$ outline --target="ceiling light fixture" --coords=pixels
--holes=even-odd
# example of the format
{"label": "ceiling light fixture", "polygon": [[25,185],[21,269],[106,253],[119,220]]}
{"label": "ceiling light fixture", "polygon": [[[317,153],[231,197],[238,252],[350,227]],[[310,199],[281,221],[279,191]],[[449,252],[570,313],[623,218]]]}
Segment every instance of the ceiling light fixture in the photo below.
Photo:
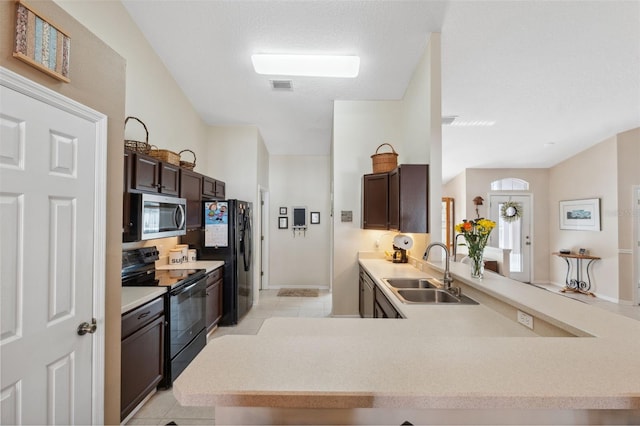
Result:
{"label": "ceiling light fixture", "polygon": [[467,127],[487,127],[494,126],[496,122],[494,121],[483,120],[465,121],[454,120],[454,121],[449,124],[450,126]]}
{"label": "ceiling light fixture", "polygon": [[442,119],[442,125],[450,125],[459,117],[456,115],[452,115],[450,116],[443,116]]}
{"label": "ceiling light fixture", "polygon": [[282,75],[299,76],[322,77],[330,77],[353,78],[357,76],[359,72],[360,58],[356,56],[316,55],[261,54],[253,54],[251,58],[256,73],[266,75]]}

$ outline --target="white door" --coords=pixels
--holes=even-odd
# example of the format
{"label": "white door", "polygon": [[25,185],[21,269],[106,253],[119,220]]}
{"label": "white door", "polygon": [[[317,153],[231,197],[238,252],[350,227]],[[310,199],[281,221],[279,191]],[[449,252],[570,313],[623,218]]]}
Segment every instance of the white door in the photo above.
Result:
{"label": "white door", "polygon": [[[490,219],[496,222],[497,226],[490,236],[489,245],[495,247],[506,249],[511,249],[510,260],[510,278],[519,281],[527,283],[531,281],[531,252],[532,244],[531,229],[532,205],[530,195],[496,195],[490,194]],[[515,202],[519,213],[519,217],[509,220],[504,219],[501,214],[501,210],[507,202]]]}
{"label": "white door", "polygon": [[[104,236],[104,215],[96,209],[104,209],[104,158],[101,150],[104,116],[87,112],[92,119],[79,116],[73,110],[83,107],[30,82],[3,69],[0,90],[0,216],[1,320],[0,348],[1,378],[1,424],[91,424],[103,421],[103,369],[98,351],[103,351],[103,322],[104,252],[95,236]],[[92,323],[93,317],[98,321],[99,333],[77,334],[78,327],[82,322]]]}

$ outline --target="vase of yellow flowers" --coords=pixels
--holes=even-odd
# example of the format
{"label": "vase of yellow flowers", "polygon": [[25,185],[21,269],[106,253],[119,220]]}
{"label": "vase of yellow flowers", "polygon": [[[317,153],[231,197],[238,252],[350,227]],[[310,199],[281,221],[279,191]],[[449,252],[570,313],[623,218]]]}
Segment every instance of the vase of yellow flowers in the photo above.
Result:
{"label": "vase of yellow flowers", "polygon": [[464,220],[455,227],[456,232],[463,234],[468,248],[468,256],[471,261],[471,276],[474,278],[482,278],[484,270],[483,252],[492,229],[496,226],[496,222],[483,218],[479,218],[474,220]]}

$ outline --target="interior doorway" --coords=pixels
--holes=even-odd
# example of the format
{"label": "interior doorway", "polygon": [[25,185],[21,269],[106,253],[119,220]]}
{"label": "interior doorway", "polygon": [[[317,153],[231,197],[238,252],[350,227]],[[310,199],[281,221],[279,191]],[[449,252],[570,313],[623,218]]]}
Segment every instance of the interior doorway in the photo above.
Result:
{"label": "interior doorway", "polygon": [[260,221],[259,238],[259,256],[260,260],[259,265],[259,289],[264,290],[269,289],[268,275],[269,257],[268,243],[269,223],[269,193],[265,188],[260,188],[260,199],[259,203],[260,207],[259,212]]}
{"label": "interior doorway", "polygon": [[532,216],[532,194],[490,194],[490,219],[496,222],[497,226],[490,236],[488,245],[504,249],[511,249],[510,260],[510,278],[527,283],[531,282],[531,274],[532,234],[531,230]]}

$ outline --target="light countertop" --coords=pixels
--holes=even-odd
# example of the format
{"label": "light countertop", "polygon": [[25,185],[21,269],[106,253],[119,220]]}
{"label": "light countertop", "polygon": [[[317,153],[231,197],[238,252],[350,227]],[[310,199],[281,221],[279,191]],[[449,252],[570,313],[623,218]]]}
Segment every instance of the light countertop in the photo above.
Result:
{"label": "light countertop", "polygon": [[132,310],[152,300],[165,294],[167,289],[164,287],[122,287],[121,298],[121,313],[123,314]]}
{"label": "light countertop", "polygon": [[640,322],[488,272],[482,281],[469,279],[468,265],[455,263],[450,266],[455,278],[470,288],[510,304],[552,324],[588,337],[537,337],[524,327],[483,305],[447,306],[407,305],[400,302],[382,282],[382,278],[440,276],[437,270],[423,272],[408,264],[395,264],[379,259],[360,258],[360,262],[406,319],[312,318],[273,318],[267,320],[256,336],[227,335],[212,340],[174,383],[173,391],[180,404],[187,406],[320,408],[471,409],[640,409]]}

